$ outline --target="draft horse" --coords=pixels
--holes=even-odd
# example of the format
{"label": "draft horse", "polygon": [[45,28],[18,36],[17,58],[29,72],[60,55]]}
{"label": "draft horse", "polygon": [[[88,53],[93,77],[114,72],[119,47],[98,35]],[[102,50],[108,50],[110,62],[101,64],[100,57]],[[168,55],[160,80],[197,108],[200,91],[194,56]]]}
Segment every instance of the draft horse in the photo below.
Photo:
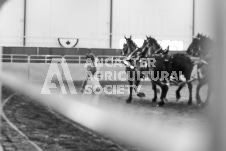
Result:
{"label": "draft horse", "polygon": [[[176,75],[172,73],[176,73],[177,81],[180,81],[179,86],[177,90],[176,91],[176,96],[177,102],[181,97],[180,92],[181,90],[184,86],[186,84],[188,85],[189,93],[189,99],[187,103],[189,105],[193,104],[192,103],[192,84],[191,75],[193,68],[194,64],[188,55],[180,53],[172,54],[173,55],[168,55],[169,50],[165,51],[163,50],[156,40],[150,36],[151,37],[147,37],[147,44],[150,56],[151,57],[155,58],[156,64],[155,62],[155,66],[150,69],[153,73],[155,78],[160,72],[161,74],[164,70],[165,71],[169,74],[168,75],[167,79],[163,79],[163,81],[161,81],[162,79],[153,80],[153,77],[151,77],[152,81],[152,87],[154,91],[154,98],[151,100],[156,103],[157,99],[157,94],[156,85],[160,86],[162,90],[160,99],[162,100],[158,103],[158,106],[163,106],[167,100],[166,97],[168,90],[168,84],[171,80],[169,75]],[[186,82],[181,82],[179,78],[181,74],[186,78]]]}
{"label": "draft horse", "polygon": [[[186,53],[193,57],[199,57],[200,59],[199,63],[197,65],[198,74],[199,82],[196,89],[196,96],[197,104],[200,106],[204,105],[202,106],[208,105],[212,90],[212,86],[210,78],[211,77],[211,73],[213,73],[214,67],[212,60],[212,56],[211,54],[214,49],[214,42],[211,38],[198,33],[196,37],[193,38],[192,42],[189,46]],[[207,96],[205,102],[202,102],[200,95],[200,91],[201,89],[204,85],[208,85],[208,89]]]}
{"label": "draft horse", "polygon": [[141,53],[140,54],[141,58],[142,57],[144,53],[142,53],[146,47],[145,47],[147,42],[145,40],[143,45],[140,49],[133,41],[131,36],[128,38],[125,37],[126,43],[124,43],[122,51],[122,55],[127,57],[125,59],[124,61],[123,61],[126,66],[125,70],[127,74],[129,84],[130,88],[130,92],[129,97],[126,101],[126,103],[131,103],[132,99],[133,89],[137,92],[137,96],[140,97],[145,97],[145,94],[142,92],[138,92],[138,89],[137,89],[140,83],[141,78],[145,77],[144,76],[141,72],[147,70],[143,67],[140,67],[139,64],[139,56],[137,59],[132,57],[137,57],[137,54]]}

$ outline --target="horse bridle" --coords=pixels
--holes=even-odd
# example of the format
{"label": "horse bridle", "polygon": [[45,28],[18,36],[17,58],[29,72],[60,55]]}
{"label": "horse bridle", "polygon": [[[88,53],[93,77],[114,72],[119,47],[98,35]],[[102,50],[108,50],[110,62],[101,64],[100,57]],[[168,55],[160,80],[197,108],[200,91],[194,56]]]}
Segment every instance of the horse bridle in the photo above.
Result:
{"label": "horse bridle", "polygon": [[148,46],[149,42],[148,40],[148,44],[145,46],[150,48],[147,49],[155,49],[154,53],[152,53],[150,52],[152,51],[148,51],[151,53],[150,55],[158,54],[159,51],[162,50],[162,47],[161,47],[156,50],[154,47],[156,47],[155,43],[151,43],[153,44],[150,46]]}

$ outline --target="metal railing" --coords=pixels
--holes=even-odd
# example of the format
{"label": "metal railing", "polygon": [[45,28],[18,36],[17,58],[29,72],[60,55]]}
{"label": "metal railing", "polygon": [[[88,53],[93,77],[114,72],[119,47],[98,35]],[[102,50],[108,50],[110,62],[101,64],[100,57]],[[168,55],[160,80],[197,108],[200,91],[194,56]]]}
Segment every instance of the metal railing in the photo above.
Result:
{"label": "metal railing", "polygon": [[62,57],[67,61],[65,62],[69,63],[84,64],[86,61],[86,57],[83,55],[66,55]]}
{"label": "metal railing", "polygon": [[[3,62],[14,63],[51,63],[52,59],[60,59],[64,58],[65,59],[67,63],[82,64],[86,63],[86,60],[85,55],[67,55],[63,56],[59,55],[29,55],[11,54],[6,54],[2,55],[2,60]],[[100,63],[122,63],[122,60],[126,57],[122,56],[114,56],[100,55],[96,57],[98,58]],[[190,57],[194,61],[199,61],[199,58]]]}
{"label": "metal railing", "polygon": [[56,58],[60,59],[63,57],[60,55],[32,55],[28,56],[29,58],[29,63],[51,63],[52,59],[56,59]]}
{"label": "metal railing", "polygon": [[99,59],[100,63],[122,63],[122,60],[126,57],[122,56],[110,56],[104,55],[100,55],[96,57]]}
{"label": "metal railing", "polygon": [[[85,55],[67,55],[63,56],[59,55],[29,55],[11,54],[6,54],[2,55],[2,60],[3,62],[14,63],[51,63],[52,59],[60,59],[64,58],[68,64],[69,63],[82,64],[86,63],[86,59]],[[100,63],[121,63],[124,58],[123,56],[108,56],[100,55],[96,57],[99,59]],[[116,60],[118,61],[113,61]]]}
{"label": "metal railing", "polygon": [[16,63],[16,62],[21,63],[28,63],[29,62],[28,55],[23,55],[17,54],[19,55],[9,54],[5,54],[3,55],[2,56],[2,60],[3,62],[7,62]]}

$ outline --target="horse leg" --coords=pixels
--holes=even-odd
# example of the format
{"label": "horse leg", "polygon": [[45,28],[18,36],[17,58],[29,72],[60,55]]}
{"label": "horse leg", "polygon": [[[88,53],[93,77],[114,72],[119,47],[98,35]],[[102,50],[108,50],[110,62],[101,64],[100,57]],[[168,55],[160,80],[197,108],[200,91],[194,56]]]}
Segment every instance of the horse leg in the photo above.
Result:
{"label": "horse leg", "polygon": [[168,89],[168,86],[166,85],[161,85],[162,90],[160,100],[161,100],[158,104],[158,106],[163,106],[165,103],[165,97],[167,93]]}
{"label": "horse leg", "polygon": [[82,84],[81,93],[83,93],[85,88],[87,84],[87,79],[85,79]]}
{"label": "horse leg", "polygon": [[163,98],[164,96],[164,101],[168,102],[168,101],[166,97],[169,89],[168,85],[165,85],[164,87],[165,91],[164,94]]}
{"label": "horse leg", "polygon": [[[205,103],[205,105],[208,105],[209,103],[210,96],[212,91],[212,87],[210,82],[208,82],[208,90],[207,97]],[[206,79],[206,81],[207,81],[207,80]]]}
{"label": "horse leg", "polygon": [[180,92],[181,90],[184,86],[184,84],[182,85],[180,85],[176,91],[176,103],[181,97]]}
{"label": "horse leg", "polygon": [[157,91],[156,84],[153,80],[152,83],[152,89],[154,92],[154,99],[153,97],[152,102],[156,102],[157,100]]}
{"label": "horse leg", "polygon": [[136,80],[135,83],[135,87],[136,85],[135,90],[137,92],[137,96],[141,98],[144,97],[145,97],[145,93],[141,92],[138,91],[138,87],[140,82],[140,80]]}
{"label": "horse leg", "polygon": [[[201,79],[197,86],[196,91],[196,96],[197,104],[200,106],[202,103],[199,93],[201,88],[202,88],[203,85],[205,85],[207,80],[205,79],[207,78],[202,78],[204,79]],[[208,91],[209,91],[209,87],[208,86]],[[208,92],[207,96],[209,94],[209,92]],[[208,98],[209,97],[207,97],[207,98]]]}
{"label": "horse leg", "polygon": [[190,105],[192,104],[192,84],[193,83],[189,82],[186,84],[188,85],[189,93],[189,99],[187,104]]}
{"label": "horse leg", "polygon": [[[164,101],[167,102],[168,102],[167,98],[166,98],[169,88],[168,84],[167,86],[166,84],[164,87],[165,90],[164,95]],[[168,82],[170,82],[170,77],[168,77]],[[165,82],[167,82],[166,80]]]}
{"label": "horse leg", "polygon": [[[135,88],[134,88],[137,93],[137,96],[143,98],[141,97],[145,97],[145,94],[143,92],[139,92],[138,89],[138,87],[140,83],[140,76],[139,78],[137,74],[136,76],[135,83]],[[136,73],[139,74],[139,72]]]}
{"label": "horse leg", "polygon": [[129,83],[130,88],[129,86],[130,92],[129,97],[126,101],[126,103],[131,103],[132,99],[132,95],[133,85],[133,81],[129,81],[131,80],[128,81]]}
{"label": "horse leg", "polygon": [[161,93],[160,99],[161,101],[156,105],[159,106],[163,106],[165,104],[164,99],[165,101],[165,97],[166,95],[168,90],[168,86],[164,84],[162,84],[159,82],[155,83],[160,86],[162,90]]}

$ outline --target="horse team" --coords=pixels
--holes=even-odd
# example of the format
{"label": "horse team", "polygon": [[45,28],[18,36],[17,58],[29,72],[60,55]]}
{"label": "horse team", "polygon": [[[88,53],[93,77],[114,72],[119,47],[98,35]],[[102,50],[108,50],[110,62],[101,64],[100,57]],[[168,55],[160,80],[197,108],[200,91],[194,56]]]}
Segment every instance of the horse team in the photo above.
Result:
{"label": "horse team", "polygon": [[[169,50],[169,46],[167,49],[163,50],[156,40],[151,36],[144,40],[143,46],[139,48],[133,41],[131,35],[128,39],[125,36],[126,42],[123,46],[122,55],[126,56],[126,59],[123,61],[126,66],[126,73],[135,72],[135,77],[132,81],[131,74],[128,74],[128,80],[130,87],[130,92],[129,97],[126,102],[131,103],[132,99],[133,87],[135,84],[136,88],[139,84],[141,80],[137,77],[142,77],[144,72],[149,71],[153,75],[149,74],[148,76],[151,80],[152,84],[152,88],[154,92],[154,97],[152,100],[153,102],[157,102],[157,97],[158,91],[157,87],[158,85],[161,89],[160,103],[159,101],[156,106],[163,106],[167,102],[166,98],[170,83],[175,83],[179,86],[176,91],[176,100],[179,100],[181,96],[180,93],[181,90],[187,83],[189,91],[189,96],[188,105],[192,105],[192,82],[197,79],[191,76],[193,68],[197,64],[197,70],[198,84],[196,90],[196,98],[198,106],[204,106],[208,104],[211,92],[210,74],[214,68],[212,61],[212,51],[214,48],[214,43],[212,39],[208,37],[201,34],[197,34],[193,39],[192,42],[185,53],[168,54]],[[208,86],[208,91],[206,99],[203,103],[199,94],[200,90],[206,83]],[[155,66],[141,66],[141,59],[155,59]],[[170,74],[166,78],[162,79],[153,80],[152,76],[156,77],[159,73],[164,71]],[[176,73],[177,77],[181,77],[182,74],[186,80],[184,81],[179,78],[175,79],[170,76],[172,73]],[[146,95],[141,92],[137,92],[137,96],[142,97]],[[192,60],[191,57],[198,57],[199,61],[197,62]]]}

